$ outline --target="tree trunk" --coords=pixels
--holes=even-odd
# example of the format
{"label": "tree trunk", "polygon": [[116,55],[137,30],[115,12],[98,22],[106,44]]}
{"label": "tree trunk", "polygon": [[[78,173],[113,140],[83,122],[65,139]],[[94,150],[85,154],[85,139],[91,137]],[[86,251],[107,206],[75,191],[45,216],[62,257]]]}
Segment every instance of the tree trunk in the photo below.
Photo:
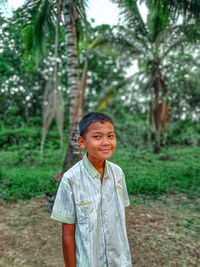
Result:
{"label": "tree trunk", "polygon": [[63,166],[63,173],[67,170],[74,164],[79,161],[82,157],[82,151],[77,141],[79,134],[79,123],[81,119],[83,114],[82,101],[82,94],[79,81],[78,74],[78,64],[76,44],[76,36],[75,21],[77,14],[75,8],[75,0],[64,0],[63,3],[64,22],[67,45],[66,47],[67,59],[68,86],[70,90],[69,116],[70,126],[70,132],[69,136],[68,147],[64,161]]}
{"label": "tree trunk", "polygon": [[159,131],[155,131],[155,136],[154,151],[156,153],[160,153],[160,149],[161,145],[160,140],[160,131],[158,130]]}

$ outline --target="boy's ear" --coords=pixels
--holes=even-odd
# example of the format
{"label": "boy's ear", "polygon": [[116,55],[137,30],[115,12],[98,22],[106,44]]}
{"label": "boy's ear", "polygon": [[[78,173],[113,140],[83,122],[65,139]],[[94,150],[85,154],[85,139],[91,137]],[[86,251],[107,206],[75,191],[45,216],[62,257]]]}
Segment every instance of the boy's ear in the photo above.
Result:
{"label": "boy's ear", "polygon": [[81,148],[84,149],[85,149],[85,141],[83,137],[79,136],[78,138],[78,142]]}

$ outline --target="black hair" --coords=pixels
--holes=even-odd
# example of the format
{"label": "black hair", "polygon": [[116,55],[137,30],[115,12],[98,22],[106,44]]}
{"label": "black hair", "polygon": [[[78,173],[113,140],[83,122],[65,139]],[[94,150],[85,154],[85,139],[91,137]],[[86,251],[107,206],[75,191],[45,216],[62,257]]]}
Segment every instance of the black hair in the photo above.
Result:
{"label": "black hair", "polygon": [[100,123],[110,122],[113,126],[113,122],[112,119],[108,116],[102,113],[94,112],[93,112],[84,116],[80,122],[79,126],[80,132],[80,136],[85,137],[86,134],[90,125],[95,122],[102,122]]}

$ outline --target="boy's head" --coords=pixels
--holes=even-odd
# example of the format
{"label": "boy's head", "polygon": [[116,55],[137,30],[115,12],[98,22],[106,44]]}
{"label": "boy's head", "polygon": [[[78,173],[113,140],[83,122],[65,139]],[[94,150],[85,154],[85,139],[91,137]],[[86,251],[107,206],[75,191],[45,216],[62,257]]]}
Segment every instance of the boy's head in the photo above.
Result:
{"label": "boy's head", "polygon": [[94,112],[93,112],[84,116],[80,122],[79,126],[80,132],[80,136],[84,138],[87,132],[90,125],[95,122],[99,122],[103,124],[103,123],[108,122],[110,122],[113,126],[114,127],[112,119],[108,116],[102,113]]}
{"label": "boy's head", "polygon": [[83,117],[83,118],[80,122],[80,135],[78,139],[79,144],[82,149],[86,149],[88,152],[88,156],[89,160],[93,161],[94,159],[97,160],[103,160],[107,159],[111,157],[115,150],[116,146],[116,136],[114,131],[114,127],[112,119],[108,116],[104,114],[95,112],[91,113],[90,113]]}

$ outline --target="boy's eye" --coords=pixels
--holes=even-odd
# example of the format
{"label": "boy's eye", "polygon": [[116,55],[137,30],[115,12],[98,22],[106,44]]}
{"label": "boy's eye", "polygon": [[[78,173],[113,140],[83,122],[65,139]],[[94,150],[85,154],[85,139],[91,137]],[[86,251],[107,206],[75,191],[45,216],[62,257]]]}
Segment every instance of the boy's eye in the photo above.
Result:
{"label": "boy's eye", "polygon": [[114,138],[114,135],[110,135],[107,137],[111,138]]}
{"label": "boy's eye", "polygon": [[95,139],[99,139],[100,137],[100,135],[95,135],[94,137]]}

